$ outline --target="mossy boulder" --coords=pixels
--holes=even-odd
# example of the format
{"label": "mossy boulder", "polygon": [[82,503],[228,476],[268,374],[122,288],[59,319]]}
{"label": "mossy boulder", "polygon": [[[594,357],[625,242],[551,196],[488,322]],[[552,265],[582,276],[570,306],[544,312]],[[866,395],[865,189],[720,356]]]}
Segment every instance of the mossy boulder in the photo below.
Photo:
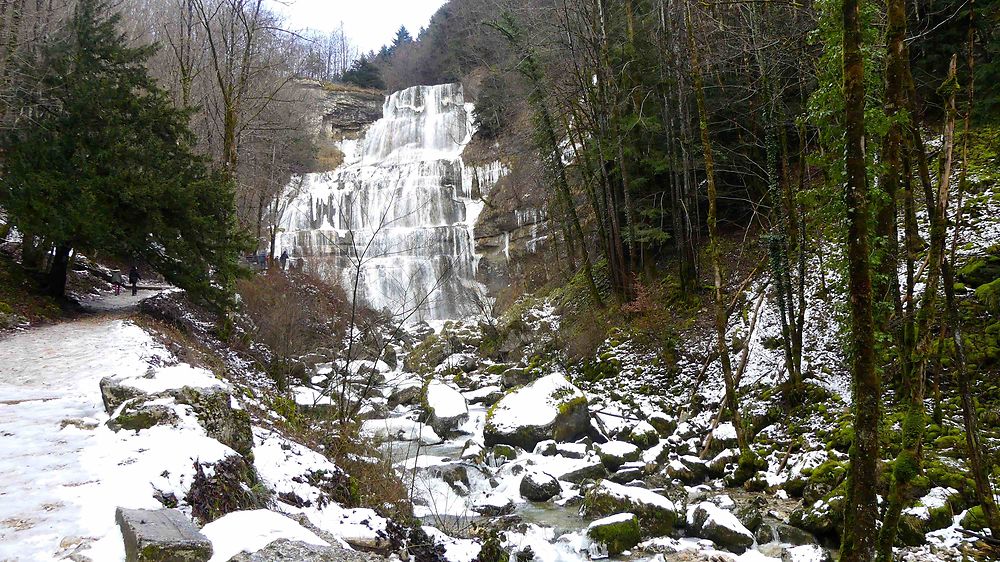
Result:
{"label": "mossy boulder", "polygon": [[406,356],[403,363],[404,370],[415,373],[426,374],[431,372],[447,358],[451,353],[451,351],[448,340],[436,334],[431,334],[413,348]]}
{"label": "mossy boulder", "polygon": [[484,435],[486,445],[506,444],[533,451],[535,444],[545,440],[570,441],[585,435],[591,426],[587,400],[580,389],[570,383],[562,374],[553,373],[508,394],[488,410],[487,414]]}
{"label": "mossy boulder", "polygon": [[234,407],[229,391],[223,388],[213,388],[205,389],[184,387],[172,393],[175,400],[181,404],[186,404],[192,407],[200,424],[205,428],[207,435],[228,446],[245,457],[252,455],[253,437],[249,413],[245,410]]}
{"label": "mossy boulder", "polygon": [[967,285],[975,288],[991,282],[1000,278],[1000,256],[990,255],[973,258],[957,271],[957,275],[958,279]]}
{"label": "mossy boulder", "polygon": [[987,528],[987,522],[982,507],[977,505],[969,509],[960,521],[961,526],[965,529],[978,532]]}
{"label": "mossy boulder", "polygon": [[174,425],[180,420],[175,411],[175,406],[171,404],[149,403],[140,398],[125,402],[116,415],[107,421],[107,426],[115,431],[125,430],[130,431],[142,431],[158,425]]}
{"label": "mossy boulder", "polygon": [[638,518],[633,513],[620,513],[594,521],[588,526],[587,535],[592,541],[605,545],[609,555],[615,556],[636,546],[642,537]]}
{"label": "mossy boulder", "polygon": [[630,443],[623,441],[609,441],[609,442],[596,445],[596,451],[603,464],[612,472],[618,470],[624,463],[638,461],[641,457],[641,450],[636,446]]}
{"label": "mossy boulder", "polygon": [[847,473],[847,468],[846,463],[834,460],[830,460],[821,464],[811,471],[802,492],[803,501],[807,505],[813,504],[828,494],[845,480]]}
{"label": "mossy boulder", "polygon": [[649,490],[633,486],[624,486],[607,480],[603,480],[586,493],[580,512],[585,516],[594,516],[601,517],[626,512],[635,514],[638,519],[643,536],[648,537],[662,536],[668,534],[675,526],[678,516],[678,511],[674,503],[667,498]]}
{"label": "mossy boulder", "polygon": [[832,494],[810,505],[794,510],[790,516],[789,523],[793,526],[803,529],[818,536],[835,539],[839,538],[843,525],[844,496],[840,494]]}
{"label": "mossy boulder", "polygon": [[234,455],[208,466],[196,462],[194,479],[185,499],[191,507],[193,517],[202,523],[206,524],[234,511],[248,510],[266,508],[270,502],[270,494],[251,465],[241,456]]}
{"label": "mossy boulder", "polygon": [[650,449],[658,443],[660,438],[659,432],[653,425],[646,421],[641,421],[629,430],[625,437],[626,441],[644,450]]}

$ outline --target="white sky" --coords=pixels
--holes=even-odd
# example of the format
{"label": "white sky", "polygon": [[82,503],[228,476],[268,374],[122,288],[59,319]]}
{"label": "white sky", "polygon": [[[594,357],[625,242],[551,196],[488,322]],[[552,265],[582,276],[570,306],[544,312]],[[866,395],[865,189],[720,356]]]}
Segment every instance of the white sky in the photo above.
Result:
{"label": "white sky", "polygon": [[337,27],[342,20],[347,34],[362,51],[378,50],[381,46],[390,43],[400,25],[405,25],[415,38],[421,26],[426,26],[431,16],[447,0],[270,0],[275,9],[286,16],[289,28],[300,30],[308,28],[323,31],[329,31]]}

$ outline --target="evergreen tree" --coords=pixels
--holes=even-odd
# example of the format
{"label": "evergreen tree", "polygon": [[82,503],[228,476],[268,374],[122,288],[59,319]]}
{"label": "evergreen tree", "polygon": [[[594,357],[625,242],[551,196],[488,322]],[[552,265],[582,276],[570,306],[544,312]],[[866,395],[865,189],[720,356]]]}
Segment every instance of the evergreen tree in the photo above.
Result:
{"label": "evergreen tree", "polygon": [[391,52],[396,52],[399,47],[410,43],[413,41],[412,37],[406,28],[402,24],[398,30],[397,29],[396,35],[392,42],[390,49]]}
{"label": "evergreen tree", "polygon": [[369,57],[362,57],[355,60],[351,67],[343,75],[343,81],[352,84],[365,88],[384,89],[385,87],[379,68]]}
{"label": "evergreen tree", "polygon": [[48,278],[48,292],[62,297],[72,251],[95,251],[149,263],[173,283],[221,309],[230,305],[231,284],[238,272],[238,257],[244,240],[236,231],[233,184],[222,174],[210,171],[203,159],[193,153],[187,111],[174,108],[168,96],[148,74],[145,64],[155,47],[130,48],[118,27],[119,18],[104,0],[80,0],[68,24],[43,53],[36,66],[43,99],[25,100],[35,118],[12,131],[3,141],[6,159],[0,185],[0,203],[20,230],[47,241],[55,250]]}

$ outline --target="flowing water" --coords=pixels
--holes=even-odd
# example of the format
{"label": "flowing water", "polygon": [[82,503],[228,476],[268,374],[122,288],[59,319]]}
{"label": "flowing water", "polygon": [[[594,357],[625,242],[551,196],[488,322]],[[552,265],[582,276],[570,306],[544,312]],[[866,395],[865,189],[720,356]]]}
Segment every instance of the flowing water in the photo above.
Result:
{"label": "flowing water", "polygon": [[473,182],[460,157],[472,134],[471,104],[465,103],[462,85],[456,84],[411,87],[386,97],[382,118],[373,124],[359,142],[344,142],[345,164],[332,172],[305,175],[294,180],[287,191],[277,251],[287,250],[293,257],[302,257],[306,268],[332,281],[339,281],[350,293],[356,285],[359,298],[371,307],[415,320],[436,320],[461,317],[474,310],[476,259],[472,230],[483,204],[473,199]]}

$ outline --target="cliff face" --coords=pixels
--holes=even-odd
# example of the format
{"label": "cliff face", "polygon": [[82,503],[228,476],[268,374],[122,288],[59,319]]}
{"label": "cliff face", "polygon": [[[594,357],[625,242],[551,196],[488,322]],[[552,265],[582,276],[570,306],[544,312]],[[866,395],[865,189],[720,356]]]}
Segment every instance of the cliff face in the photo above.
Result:
{"label": "cliff face", "polygon": [[376,90],[369,90],[340,85],[325,84],[311,80],[301,80],[300,85],[314,109],[311,113],[314,119],[314,127],[321,140],[335,141],[358,138],[366,127],[382,117],[382,110],[385,97],[383,92]]}

